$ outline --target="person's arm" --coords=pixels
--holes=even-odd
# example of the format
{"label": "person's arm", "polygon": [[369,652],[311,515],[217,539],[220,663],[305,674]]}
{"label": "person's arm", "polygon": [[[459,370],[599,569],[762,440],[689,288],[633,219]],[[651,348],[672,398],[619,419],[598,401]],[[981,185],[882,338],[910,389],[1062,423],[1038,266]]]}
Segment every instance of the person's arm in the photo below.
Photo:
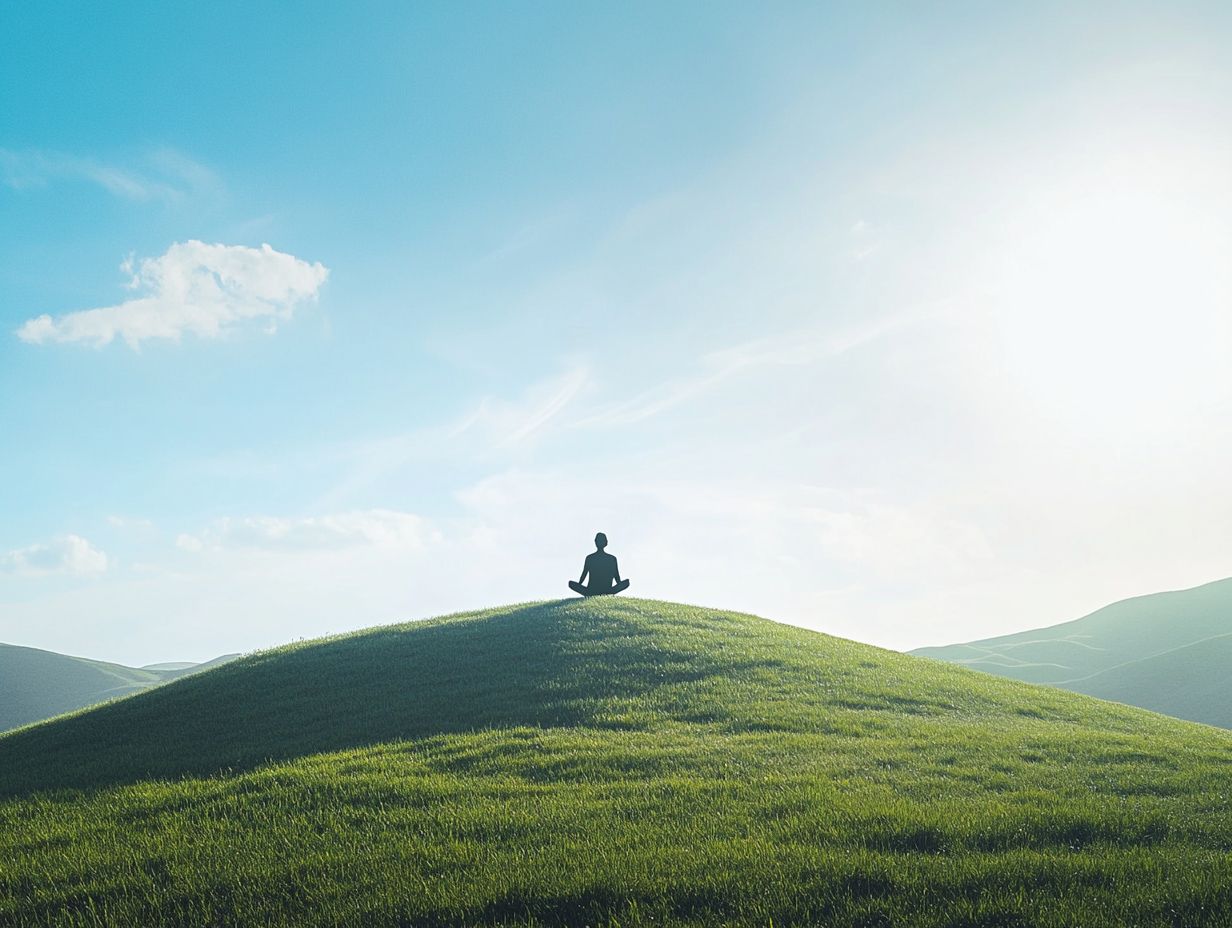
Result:
{"label": "person's arm", "polygon": [[618,584],[621,580],[617,559],[613,556],[612,564],[614,576],[614,582]]}
{"label": "person's arm", "polygon": [[581,585],[585,585],[586,579],[589,573],[589,557],[584,562],[583,568],[578,583]]}

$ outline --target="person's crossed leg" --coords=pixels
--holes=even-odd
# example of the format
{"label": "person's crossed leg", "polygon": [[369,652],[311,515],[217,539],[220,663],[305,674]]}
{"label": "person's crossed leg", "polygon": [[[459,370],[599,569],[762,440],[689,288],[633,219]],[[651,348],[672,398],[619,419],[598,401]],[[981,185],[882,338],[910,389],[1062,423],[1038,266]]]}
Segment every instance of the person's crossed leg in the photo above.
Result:
{"label": "person's crossed leg", "polygon": [[625,579],[620,581],[606,590],[590,588],[583,585],[577,581],[568,581],[569,588],[574,591],[585,597],[601,595],[610,595],[620,593],[629,587],[629,580]]}

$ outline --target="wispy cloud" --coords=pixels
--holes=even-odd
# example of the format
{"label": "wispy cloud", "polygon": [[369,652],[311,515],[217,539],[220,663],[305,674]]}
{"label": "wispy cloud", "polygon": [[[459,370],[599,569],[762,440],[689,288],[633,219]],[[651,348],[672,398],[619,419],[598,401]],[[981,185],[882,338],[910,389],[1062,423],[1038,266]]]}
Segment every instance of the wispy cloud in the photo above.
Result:
{"label": "wispy cloud", "polygon": [[[844,489],[799,483],[776,486],[754,479],[723,474],[671,480],[652,472],[627,475],[513,471],[488,476],[455,495],[472,516],[514,533],[536,520],[535,512],[583,513],[586,520],[623,524],[652,552],[664,548],[662,561],[650,557],[651,564],[692,560],[698,547],[687,539],[711,534],[724,538],[721,552],[705,546],[700,556],[738,574],[741,559],[755,564],[770,556],[782,559],[816,558],[818,571],[842,576],[845,582],[912,584],[942,576],[961,580],[991,557],[989,543],[978,525],[941,504],[890,502],[874,490]],[[674,554],[662,543],[667,536],[677,548]]]}
{"label": "wispy cloud", "polygon": [[670,380],[622,402],[611,404],[577,421],[572,425],[583,427],[632,424],[647,419],[709,391],[736,375],[759,367],[807,365],[838,356],[882,337],[922,317],[920,313],[911,312],[885,318],[861,327],[833,333],[803,330],[772,338],[756,339],[710,353],[702,358],[699,370],[689,376]]}
{"label": "wispy cloud", "polygon": [[106,554],[92,545],[87,539],[74,534],[66,534],[45,543],[39,543],[0,554],[0,571],[28,575],[37,575],[58,573],[77,574],[98,574],[106,571],[109,562]]}
{"label": "wispy cloud", "polygon": [[153,521],[149,519],[112,514],[107,517],[108,524],[117,529],[134,531],[144,533],[154,532],[155,528]]}
{"label": "wispy cloud", "polygon": [[116,305],[73,312],[55,318],[46,314],[27,320],[15,333],[30,344],[82,342],[100,347],[119,337],[135,349],[146,339],[180,339],[185,333],[215,339],[245,321],[264,320],[271,332],[279,322],[290,318],[297,304],[316,298],[329,273],[327,268],[275,250],[265,243],[259,249],[237,245],[209,244],[194,240],[173,244],[162,257],[142,259],[135,267],[131,257],[120,268],[130,275],[128,287],[145,293]]}
{"label": "wispy cloud", "polygon": [[215,171],[172,148],[160,148],[146,154],[135,164],[120,164],[95,158],[54,151],[31,149],[16,150],[0,148],[0,182],[12,189],[25,190],[42,188],[59,181],[73,181],[95,184],[115,196],[136,201],[178,202],[204,193],[217,194],[223,185]]}
{"label": "wispy cloud", "polygon": [[486,395],[466,413],[450,421],[382,438],[349,443],[321,452],[318,457],[344,462],[345,476],[316,502],[320,507],[340,506],[416,461],[462,455],[471,460],[486,460],[493,454],[509,455],[528,447],[566,420],[563,414],[592,381],[588,366],[578,363],[553,376],[533,383],[512,399]]}
{"label": "wispy cloud", "polygon": [[482,428],[488,432],[494,445],[506,447],[519,444],[542,432],[579,394],[591,379],[586,366],[575,365],[558,376],[533,384],[517,399],[511,402],[490,398],[483,400],[475,413],[465,424],[464,430]]}
{"label": "wispy cloud", "polygon": [[372,509],[316,516],[290,518],[266,516],[228,517],[215,520],[199,535],[182,534],[177,539],[177,547],[187,551],[200,551],[205,549],[280,550],[324,550],[368,546],[419,549],[435,535],[427,520],[415,514],[383,509]]}
{"label": "wispy cloud", "polygon": [[861,261],[873,255],[882,246],[876,230],[868,221],[861,219],[854,223],[850,230],[851,237],[853,244],[850,253],[851,260]]}

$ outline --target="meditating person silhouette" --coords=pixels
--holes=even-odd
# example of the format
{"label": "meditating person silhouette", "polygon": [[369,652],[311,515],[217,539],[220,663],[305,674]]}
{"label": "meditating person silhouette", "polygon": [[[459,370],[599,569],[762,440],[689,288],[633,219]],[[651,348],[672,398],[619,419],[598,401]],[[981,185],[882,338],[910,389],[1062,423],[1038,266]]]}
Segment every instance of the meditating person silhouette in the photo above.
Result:
{"label": "meditating person silhouette", "polygon": [[[586,557],[579,581],[568,581],[569,588],[585,597],[616,594],[621,592],[629,587],[629,580],[620,578],[617,560],[613,555],[607,554],[604,550],[608,542],[605,534],[599,533],[594,537],[597,550]],[[589,585],[585,585],[588,575],[590,579]]]}

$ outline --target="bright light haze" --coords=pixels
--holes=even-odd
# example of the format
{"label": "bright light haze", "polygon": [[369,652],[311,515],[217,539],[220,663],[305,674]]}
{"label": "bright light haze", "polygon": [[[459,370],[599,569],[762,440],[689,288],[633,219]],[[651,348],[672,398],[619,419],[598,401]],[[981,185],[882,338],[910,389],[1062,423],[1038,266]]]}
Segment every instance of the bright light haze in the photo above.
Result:
{"label": "bright light haze", "polygon": [[131,663],[194,659],[446,611],[567,595],[596,531],[606,532],[635,595],[739,609],[898,649],[982,637],[1071,619],[1113,600],[1232,575],[1232,9],[1225,4],[1004,4],[200,4],[4,4],[0,24],[0,641]]}

